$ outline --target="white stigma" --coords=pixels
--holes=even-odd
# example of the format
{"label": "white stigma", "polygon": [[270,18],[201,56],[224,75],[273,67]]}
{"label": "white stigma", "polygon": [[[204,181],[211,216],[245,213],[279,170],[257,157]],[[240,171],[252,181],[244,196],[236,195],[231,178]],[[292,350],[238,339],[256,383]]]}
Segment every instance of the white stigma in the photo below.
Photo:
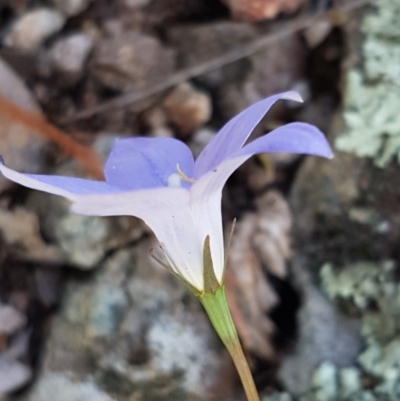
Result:
{"label": "white stigma", "polygon": [[177,173],[172,173],[168,178],[167,183],[168,187],[177,188],[181,187],[181,178],[179,174]]}

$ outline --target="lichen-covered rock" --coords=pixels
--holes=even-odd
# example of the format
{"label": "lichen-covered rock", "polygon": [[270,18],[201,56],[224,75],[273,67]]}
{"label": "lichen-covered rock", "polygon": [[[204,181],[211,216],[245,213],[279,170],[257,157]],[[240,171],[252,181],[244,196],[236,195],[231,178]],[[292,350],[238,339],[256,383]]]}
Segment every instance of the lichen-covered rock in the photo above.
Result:
{"label": "lichen-covered rock", "polygon": [[287,393],[275,393],[273,394],[262,398],[262,401],[293,401],[293,398]]}
{"label": "lichen-covered rock", "polygon": [[304,261],[296,254],[293,268],[294,284],[299,291],[303,301],[298,317],[299,331],[298,341],[293,353],[284,360],[279,373],[280,378],[287,391],[296,396],[300,395],[312,387],[314,372],[322,363],[326,362],[337,366],[344,367],[354,364],[362,348],[363,343],[360,333],[360,324],[359,319],[345,316],[337,310],[314,283],[311,275],[305,270]]}
{"label": "lichen-covered rock", "polygon": [[8,46],[22,50],[32,51],[39,47],[44,41],[54,34],[61,30],[65,23],[65,17],[57,11],[49,8],[39,8],[25,13],[14,22],[4,39],[4,43]]}
{"label": "lichen-covered rock", "polygon": [[[400,302],[399,298],[400,286],[395,278],[396,272],[395,262],[389,261],[380,263],[360,262],[344,266],[339,269],[327,264],[321,270],[322,281],[328,295],[349,312],[362,314],[362,334],[366,343],[366,349],[359,355],[358,362],[363,372],[371,377],[373,385],[367,390],[363,389],[360,369],[355,367],[340,370],[340,374],[336,379],[342,380],[343,384],[337,388],[333,400],[361,399],[396,400],[400,397],[400,367],[398,363],[400,356],[400,326],[399,322],[400,310]],[[312,390],[313,396],[305,397],[304,401],[317,399],[328,400],[331,398],[317,397],[316,390]],[[319,388],[326,393],[327,389],[326,384],[319,382]]]}
{"label": "lichen-covered rock", "polygon": [[335,365],[328,363],[322,363],[314,373],[312,382],[313,384],[312,389],[298,399],[302,401],[371,401],[375,400],[371,393],[362,390],[361,372],[355,368],[344,368],[338,369]]}
{"label": "lichen-covered rock", "polygon": [[[384,77],[362,75],[361,70],[352,69],[347,77],[345,103],[343,114],[344,124],[354,123],[351,133],[339,135],[335,143],[337,149],[347,141],[352,147],[343,147],[348,154],[337,152],[333,160],[328,162],[315,158],[306,160],[299,172],[290,197],[293,212],[298,249],[293,270],[294,282],[305,296],[299,319],[299,343],[294,355],[285,360],[281,374],[283,382],[289,390],[309,391],[301,397],[301,401],[398,400],[398,370],[394,363],[399,330],[398,321],[398,286],[393,262],[384,262],[396,255],[400,238],[400,225],[398,201],[400,194],[399,163],[388,163],[384,169],[376,167],[372,161],[358,156],[367,149],[370,155],[375,161],[385,153],[380,151],[387,145],[390,152],[397,150],[391,144],[396,128],[390,124],[398,118],[396,110],[398,91],[392,75]],[[370,11],[363,25],[373,23],[375,28],[365,36],[366,44],[374,34],[386,42],[380,30],[386,28],[377,20],[382,17],[391,19],[390,13],[398,14],[398,2],[376,1],[376,11]],[[365,13],[359,12],[347,28],[349,44],[360,58],[366,48],[361,44],[357,21],[362,20]],[[330,381],[322,382],[319,367],[326,362],[331,363],[332,377]],[[342,336],[346,331],[341,324],[346,321],[353,325],[347,340]],[[309,275],[309,284],[297,282],[305,277],[304,272]],[[323,305],[331,312],[319,315],[316,310],[324,310]],[[323,343],[319,339],[323,333],[330,341]],[[346,353],[339,355],[342,346],[349,346]],[[316,284],[321,282],[324,287],[324,295]],[[393,34],[387,45],[396,44]],[[362,378],[360,386],[357,390],[357,375]],[[335,131],[344,132],[337,123]],[[341,322],[336,327],[332,327],[332,322]],[[336,300],[334,305],[327,295]],[[302,362],[296,366],[296,358]],[[327,352],[331,348],[335,354]],[[388,22],[386,30],[391,29]],[[345,371],[347,367],[354,370]],[[317,293],[317,298],[311,299]]]}
{"label": "lichen-covered rock", "polygon": [[54,319],[44,358],[43,368],[33,391],[28,397],[28,401],[43,401],[45,394],[51,394],[57,387],[62,394],[54,395],[56,401],[79,399],[124,401],[129,400],[166,400],[199,401],[208,399],[216,388],[216,383],[223,391],[227,391],[227,383],[220,384],[219,376],[227,361],[227,355],[220,345],[198,301],[190,296],[182,285],[169,273],[150,259],[148,249],[153,245],[146,240],[132,248],[118,251],[106,260],[96,274],[84,280],[75,277],[68,285],[61,313]]}
{"label": "lichen-covered rock", "polygon": [[[136,218],[128,216],[109,217],[87,216],[75,214],[70,211],[70,202],[64,198],[33,190],[28,197],[28,208],[39,215],[40,229],[46,240],[58,250],[57,255],[62,255],[63,262],[84,270],[96,268],[108,252],[135,241],[142,237],[144,232],[144,224]],[[106,158],[117,135],[105,135],[99,137],[94,145],[95,149],[102,160]],[[75,176],[82,176],[82,172],[76,162],[70,161],[59,166],[53,173],[58,175]]]}
{"label": "lichen-covered rock", "polygon": [[69,374],[47,373],[41,379],[38,384],[34,389],[30,399],[37,401],[48,401],[50,394],[53,401],[82,401],[86,400],[97,401],[114,401],[114,399],[101,390],[91,379],[79,382],[72,379]]}
{"label": "lichen-covered rock", "polygon": [[362,52],[364,62],[363,71],[354,68],[348,72],[344,103],[345,107],[343,116],[347,127],[344,133],[336,139],[335,145],[338,150],[355,154],[360,157],[368,157],[373,159],[378,166],[385,167],[395,156],[400,163],[400,116],[398,112],[400,108],[400,32],[397,21],[400,14],[400,3],[395,0],[378,0],[373,6],[377,9],[364,20],[363,29],[365,36]]}

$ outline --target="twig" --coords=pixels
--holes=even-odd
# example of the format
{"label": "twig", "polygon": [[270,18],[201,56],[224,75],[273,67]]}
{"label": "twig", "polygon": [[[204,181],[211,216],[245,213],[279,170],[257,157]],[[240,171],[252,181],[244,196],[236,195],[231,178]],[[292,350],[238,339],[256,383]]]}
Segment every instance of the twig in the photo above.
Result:
{"label": "twig", "polygon": [[59,121],[60,124],[67,124],[82,120],[107,111],[124,108],[181,83],[222,67],[236,61],[249,56],[286,37],[294,34],[310,26],[320,20],[329,17],[331,13],[340,12],[347,13],[372,3],[375,0],[354,0],[341,7],[323,12],[318,12],[314,15],[300,18],[287,24],[276,32],[266,34],[252,41],[198,65],[184,69],[173,74],[161,82],[157,83],[142,90],[126,93],[92,108],[77,113],[65,119]]}
{"label": "twig", "polygon": [[101,179],[103,178],[103,174],[101,164],[95,153],[92,149],[75,142],[72,138],[61,131],[46,121],[42,115],[25,110],[5,98],[0,96],[0,115],[15,123],[26,127],[34,132],[58,145],[66,153],[78,161],[94,178]]}

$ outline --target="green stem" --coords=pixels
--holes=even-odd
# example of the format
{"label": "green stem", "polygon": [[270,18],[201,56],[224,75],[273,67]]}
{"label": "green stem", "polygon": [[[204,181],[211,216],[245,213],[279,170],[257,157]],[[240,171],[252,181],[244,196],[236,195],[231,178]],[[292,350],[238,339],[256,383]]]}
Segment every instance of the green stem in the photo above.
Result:
{"label": "green stem", "polygon": [[211,322],[231,356],[233,360],[242,382],[248,401],[259,401],[259,397],[253,380],[252,375],[244,355],[228,306],[226,299],[224,286],[222,286],[214,293],[205,293],[199,296],[198,297],[205,309],[209,317]]}

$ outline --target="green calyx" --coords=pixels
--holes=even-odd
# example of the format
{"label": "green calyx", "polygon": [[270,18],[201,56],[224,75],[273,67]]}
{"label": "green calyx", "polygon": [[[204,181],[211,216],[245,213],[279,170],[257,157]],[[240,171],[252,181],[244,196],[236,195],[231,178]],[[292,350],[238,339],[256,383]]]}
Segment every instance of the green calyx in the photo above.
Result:
{"label": "green calyx", "polygon": [[206,311],[212,324],[225,346],[227,346],[234,341],[238,341],[237,333],[233,322],[231,316],[226,299],[224,286],[220,286],[218,290],[214,293],[204,293],[198,297]]}
{"label": "green calyx", "polygon": [[214,292],[206,292],[198,296],[198,298],[204,307],[211,322],[217,333],[226,347],[234,362],[244,387],[248,401],[259,401],[258,394],[249,368],[240,343],[229,309],[226,298],[224,285],[220,285],[218,289]]}

